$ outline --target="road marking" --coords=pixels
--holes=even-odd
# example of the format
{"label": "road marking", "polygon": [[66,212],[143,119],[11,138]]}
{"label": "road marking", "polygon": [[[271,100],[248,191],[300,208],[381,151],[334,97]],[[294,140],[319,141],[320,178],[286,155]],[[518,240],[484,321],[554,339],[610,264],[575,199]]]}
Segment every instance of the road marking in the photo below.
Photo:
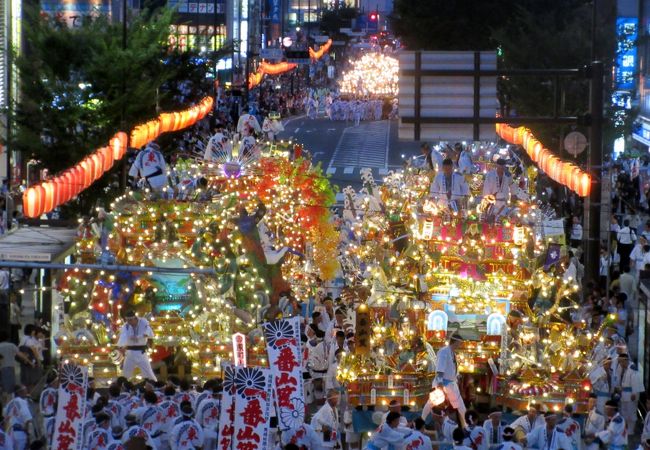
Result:
{"label": "road marking", "polygon": [[345,128],[340,138],[329,165],[329,167],[342,166],[367,167],[378,169],[379,168],[387,168],[387,148],[389,145],[390,122],[386,121],[363,122],[360,126],[354,126]]}
{"label": "road marking", "polygon": [[378,175],[387,175],[389,171],[388,168],[383,168],[379,169],[378,173],[380,174]]}
{"label": "road marking", "polygon": [[300,131],[300,127],[299,127],[295,129],[294,133],[298,133]]}
{"label": "road marking", "polygon": [[336,195],[336,202],[343,202],[345,198],[345,194],[341,192],[337,192]]}
{"label": "road marking", "polygon": [[354,171],[355,167],[345,167],[344,170],[344,174],[352,174]]}
{"label": "road marking", "polygon": [[326,173],[327,174],[332,174],[336,173],[336,168],[328,167]]}

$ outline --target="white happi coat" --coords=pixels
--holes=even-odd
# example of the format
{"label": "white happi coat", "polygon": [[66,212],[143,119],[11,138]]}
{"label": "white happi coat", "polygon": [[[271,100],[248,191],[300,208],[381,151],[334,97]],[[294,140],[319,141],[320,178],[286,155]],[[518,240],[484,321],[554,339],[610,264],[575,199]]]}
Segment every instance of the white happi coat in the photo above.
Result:
{"label": "white happi coat", "polygon": [[[600,432],[604,431],[605,427],[606,420],[604,416],[595,408],[591,409],[585,418],[584,435],[587,436],[597,436]],[[584,448],[587,450],[598,450],[599,446],[597,442],[593,442],[588,444],[585,443]]]}
{"label": "white happi coat", "polygon": [[[451,176],[451,187],[447,186],[446,178],[444,173],[440,170],[436,175],[430,188],[430,194],[440,207],[444,207],[448,206],[450,201],[459,201],[469,196],[469,188],[462,175],[454,172]],[[451,198],[448,198],[447,192],[451,191]]]}
{"label": "white happi coat", "polygon": [[512,192],[512,186],[513,180],[509,173],[504,172],[499,183],[499,177],[496,170],[492,170],[486,174],[483,186],[483,197],[490,195],[494,195],[496,200],[496,204],[500,206],[504,204],[510,200]]}
{"label": "white happi coat", "polygon": [[573,448],[570,440],[563,431],[556,426],[550,434],[546,426],[536,428],[527,434],[527,448],[534,448],[538,450],[557,450],[561,449],[565,450]]}
{"label": "white happi coat", "polygon": [[617,413],[609,422],[604,430],[600,432],[596,435],[607,448],[613,450],[624,450],[622,449],[628,445],[628,433],[626,423],[623,417],[620,413]]}
{"label": "white happi coat", "polygon": [[464,402],[461,395],[457,381],[458,374],[453,352],[450,346],[448,345],[439,350],[437,357],[436,369],[437,375],[436,382],[442,384],[444,392],[448,400],[455,409],[463,416],[466,410]]}
{"label": "white happi coat", "polygon": [[[333,448],[338,444],[340,446],[340,439],[338,433],[339,420],[338,419],[338,412],[330,406],[328,402],[326,402],[311,419],[311,426],[313,427],[319,438],[319,446],[314,450]],[[332,429],[329,442],[324,440],[323,428],[326,426]]]}

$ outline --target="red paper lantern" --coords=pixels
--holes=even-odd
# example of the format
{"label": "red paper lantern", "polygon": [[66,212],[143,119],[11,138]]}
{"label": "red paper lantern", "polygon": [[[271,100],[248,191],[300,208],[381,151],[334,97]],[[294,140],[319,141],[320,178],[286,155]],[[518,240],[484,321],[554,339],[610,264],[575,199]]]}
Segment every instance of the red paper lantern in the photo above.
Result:
{"label": "red paper lantern", "polygon": [[43,212],[47,213],[53,210],[57,205],[55,204],[56,190],[56,186],[50,181],[46,181],[41,184],[44,190],[44,201]]}
{"label": "red paper lantern", "polygon": [[591,186],[591,176],[583,171],[580,175],[577,193],[579,195],[582,197],[586,197],[590,194]]}
{"label": "red paper lantern", "polygon": [[92,167],[92,162],[88,158],[84,158],[79,164],[79,166],[82,170],[81,188],[79,192],[84,189],[90,186],[93,181],[92,176],[93,172]]}
{"label": "red paper lantern", "polygon": [[36,185],[28,188],[23,195],[23,214],[29,218],[39,218],[43,214],[45,198],[45,191],[42,186]]}
{"label": "red paper lantern", "polygon": [[93,164],[93,182],[99,179],[103,175],[104,171],[104,165],[103,167],[104,160],[103,156],[99,152],[95,152],[89,156],[89,157]]}

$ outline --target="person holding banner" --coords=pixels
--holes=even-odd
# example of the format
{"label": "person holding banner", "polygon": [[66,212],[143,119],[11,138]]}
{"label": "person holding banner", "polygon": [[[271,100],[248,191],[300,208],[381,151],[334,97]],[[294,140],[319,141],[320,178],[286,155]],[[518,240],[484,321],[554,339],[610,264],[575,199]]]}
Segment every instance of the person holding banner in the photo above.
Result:
{"label": "person holding banner", "polygon": [[152,330],[147,320],[143,318],[138,318],[132,310],[125,311],[124,317],[126,322],[122,327],[117,345],[121,350],[124,355],[124,361],[122,373],[127,379],[132,377],[136,368],[140,369],[143,378],[156,381],[156,378],[146,352],[149,340],[153,339],[154,335]]}
{"label": "person holding banner", "polygon": [[438,352],[437,356],[436,375],[435,382],[439,388],[442,388],[449,403],[458,411],[462,426],[465,426],[464,421],[466,409],[463,399],[461,396],[457,380],[458,376],[458,369],[456,355],[456,351],[460,346],[464,340],[459,334],[454,333],[451,337],[448,345],[444,347]]}
{"label": "person holding banner", "polygon": [[325,403],[311,419],[311,425],[319,436],[319,444],[313,450],[340,449],[341,445],[338,432],[339,422],[339,418],[337,408],[339,401],[339,393],[335,390],[330,390],[327,394],[327,400]]}

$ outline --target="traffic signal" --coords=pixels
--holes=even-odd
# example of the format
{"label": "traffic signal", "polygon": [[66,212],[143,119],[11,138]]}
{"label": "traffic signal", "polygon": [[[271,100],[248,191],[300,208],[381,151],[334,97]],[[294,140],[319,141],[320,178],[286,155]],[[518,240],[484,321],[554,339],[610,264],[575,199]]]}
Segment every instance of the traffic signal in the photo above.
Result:
{"label": "traffic signal", "polygon": [[369,21],[373,22],[377,22],[379,18],[379,15],[377,11],[372,11],[374,12],[369,13]]}

